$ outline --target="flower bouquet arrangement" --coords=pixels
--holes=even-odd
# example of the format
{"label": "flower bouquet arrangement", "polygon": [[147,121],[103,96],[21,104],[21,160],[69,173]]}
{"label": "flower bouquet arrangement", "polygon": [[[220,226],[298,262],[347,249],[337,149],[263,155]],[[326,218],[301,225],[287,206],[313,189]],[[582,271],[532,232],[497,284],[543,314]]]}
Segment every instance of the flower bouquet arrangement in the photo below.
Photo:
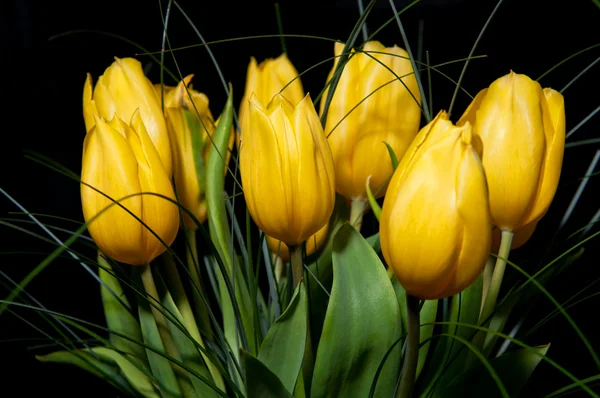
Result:
{"label": "flower bouquet arrangement", "polygon": [[[476,61],[476,42],[467,58],[436,65],[415,56],[401,21],[416,1],[399,10],[390,0],[388,25],[397,27],[397,42],[384,44],[365,28],[376,1],[360,4],[354,27],[344,40],[331,40],[331,55],[320,63],[329,67],[319,92],[304,92],[303,77],[285,51],[286,33],[278,32],[283,46],[269,58],[249,60],[244,86],[234,87],[221,75],[228,101],[218,112],[210,106],[201,75],[167,63],[180,50],[169,41],[169,19],[173,12],[188,16],[176,1],[166,1],[161,51],[137,51],[106,63],[103,74],[82,80],[81,170],[73,171],[39,153],[27,155],[80,185],[82,220],[64,238],[53,232],[51,219],[33,215],[2,189],[3,193],[55,248],[20,280],[4,279],[5,294],[0,302],[0,319],[32,310],[46,322],[37,330],[59,346],[35,354],[47,366],[76,366],[100,378],[125,395],[137,397],[520,397],[537,367],[544,365],[567,380],[560,388],[542,393],[547,397],[571,393],[597,397],[598,368],[584,377],[571,373],[569,364],[553,360],[552,341],[532,341],[521,326],[541,299],[554,308],[536,327],[561,316],[575,343],[584,346],[596,369],[600,361],[591,341],[565,309],[580,297],[560,303],[546,286],[581,258],[584,247],[594,241],[597,213],[569,238],[564,250],[549,258],[558,233],[517,264],[512,251],[527,244],[548,212],[559,186],[567,140],[592,114],[568,132],[566,118],[570,105],[562,92],[519,71],[506,71],[471,95],[461,86],[468,64]],[[69,256],[96,279],[105,322],[96,323],[50,309],[28,294],[27,286],[60,256]],[[431,74],[445,76],[456,88],[448,108],[433,109]],[[565,224],[599,161],[597,151],[560,223]],[[443,74],[444,64],[462,63],[459,79]],[[141,60],[160,68],[159,79],[150,79]],[[198,33],[199,46],[219,65],[209,43]],[[457,95],[469,95],[470,104],[460,111],[455,105]],[[3,221],[3,228],[23,230],[18,221]],[[232,97],[237,90],[244,95],[238,104]],[[490,12],[488,23],[501,5],[501,0]],[[86,251],[76,249],[83,241]]]}

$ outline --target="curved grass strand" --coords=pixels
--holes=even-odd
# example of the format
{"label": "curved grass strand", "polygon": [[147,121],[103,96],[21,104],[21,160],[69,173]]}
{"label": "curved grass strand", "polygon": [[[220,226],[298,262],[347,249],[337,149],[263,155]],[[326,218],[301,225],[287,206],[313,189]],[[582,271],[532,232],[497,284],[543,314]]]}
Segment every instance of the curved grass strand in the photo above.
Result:
{"label": "curved grass strand", "polygon": [[556,64],[549,69],[541,75],[536,79],[534,80],[538,81],[557,68],[571,59],[579,55],[598,47],[600,47],[600,43],[597,43],[597,44],[590,46],[579,51],[567,57]]}
{"label": "curved grass strand", "polygon": [[[473,56],[474,52],[490,22],[504,0],[498,0],[498,1],[492,12],[486,21],[474,43],[469,53],[469,57]],[[448,115],[451,115],[452,111],[458,91],[458,87],[460,87],[468,66],[469,62],[468,60],[464,65],[462,70],[459,76],[457,87],[454,91],[448,110]]]}

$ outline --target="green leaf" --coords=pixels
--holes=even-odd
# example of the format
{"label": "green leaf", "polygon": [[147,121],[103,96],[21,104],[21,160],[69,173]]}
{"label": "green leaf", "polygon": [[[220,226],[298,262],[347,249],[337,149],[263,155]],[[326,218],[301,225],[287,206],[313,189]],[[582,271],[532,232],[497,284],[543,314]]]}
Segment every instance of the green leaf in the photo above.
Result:
{"label": "green leaf", "polygon": [[287,391],[293,391],[301,369],[303,360],[306,340],[307,326],[307,298],[303,281],[299,285],[289,305],[286,310],[275,322],[269,330],[260,348],[258,359],[270,369],[280,379]]}
{"label": "green leaf", "polygon": [[380,221],[381,213],[381,208],[377,202],[375,197],[374,196],[370,187],[370,180],[371,176],[369,176],[365,184],[366,191],[369,204],[377,220]]}
{"label": "green leaf", "polygon": [[[224,196],[225,174],[225,160],[227,155],[229,139],[232,130],[233,116],[232,89],[230,89],[226,105],[221,115],[214,135],[207,162],[206,177],[206,194],[208,209],[208,219],[210,236],[219,257],[225,265],[225,276],[218,269],[216,273],[219,289],[225,337],[237,359],[240,346],[246,346],[253,353],[257,353],[257,347],[255,339],[256,327],[254,320],[256,301],[251,298],[247,282],[244,278],[242,268],[237,260],[232,257],[233,250],[231,246],[232,242]],[[240,328],[236,318],[235,306],[231,299],[235,299],[239,309],[242,327]],[[231,297],[227,285],[233,286],[232,271],[235,276],[235,298]]]}
{"label": "green leaf", "polygon": [[349,218],[349,209],[344,198],[337,193],[333,215],[330,220],[330,232],[327,239],[322,248],[320,256],[308,266],[309,272],[307,272],[306,283],[309,298],[309,312],[310,320],[309,325],[311,333],[311,337],[314,344],[318,344],[322,330],[329,299],[329,294],[333,280],[332,250],[333,238],[340,226],[344,224]]}
{"label": "green leaf", "polygon": [[396,155],[392,147],[386,142],[383,143],[386,145],[390,157],[393,169],[395,171],[398,166],[399,163]]}
{"label": "green leaf", "polygon": [[[168,320],[168,326],[174,342],[185,366],[204,377],[204,381],[191,373],[181,374],[179,378],[184,377],[190,380],[179,380],[180,387],[187,386],[188,389],[196,392],[195,396],[206,397],[216,397],[220,395],[215,392],[217,388],[209,370],[199,350],[193,342],[191,337],[187,335],[173,322]],[[162,305],[166,311],[174,316],[177,322],[181,327],[183,324],[183,318],[164,282],[159,274],[155,274],[155,281],[160,297]],[[189,396],[189,394],[183,394]]]}
{"label": "green leaf", "polygon": [[143,372],[130,360],[118,352],[106,347],[95,347],[90,350],[96,353],[99,357],[108,362],[111,362],[117,365],[123,373],[133,388],[138,392],[145,397],[151,398],[159,396],[148,376]]}
{"label": "green leaf", "polygon": [[247,398],[292,398],[292,396],[286,389],[279,378],[265,365],[259,360],[243,349],[241,350],[241,359],[244,367],[246,383]]}
{"label": "green leaf", "polygon": [[[456,375],[464,371],[465,365],[465,361],[468,356],[470,351],[455,339],[449,338],[442,338],[437,340],[437,344],[426,369],[428,370],[423,375],[423,392],[422,396],[428,396],[430,390],[440,387],[439,385],[442,375]],[[450,303],[450,322],[478,325],[478,321],[481,304],[483,283],[483,279],[481,275],[476,281],[460,293],[452,297]],[[474,329],[468,327],[455,325],[443,325],[443,333],[453,336],[458,336],[466,340],[471,340],[475,333]],[[451,376],[445,380],[454,378]],[[439,388],[442,392],[444,387]]]}
{"label": "green leaf", "polygon": [[[128,300],[118,280],[113,274],[114,272],[109,262],[100,254],[98,254],[99,271],[99,276],[105,286],[101,286],[101,292],[102,300],[107,326],[110,330],[129,337],[133,340],[138,341],[142,341],[142,335],[138,321],[131,312]],[[111,343],[117,350],[132,354],[133,357],[137,358],[146,365],[145,361],[146,355],[145,349],[140,345],[111,333],[109,337]]]}
{"label": "green leaf", "polygon": [[[181,397],[181,392],[171,362],[168,358],[160,355],[156,352],[146,349],[149,364],[153,374],[159,384],[158,387],[163,397]],[[159,333],[157,325],[151,311],[150,304],[145,297],[138,296],[138,314],[144,342],[147,346],[167,356],[167,354]],[[136,285],[143,286],[138,272],[133,272],[133,275],[136,279]]]}
{"label": "green leaf", "polygon": [[[527,381],[539,363],[546,354],[550,344],[543,346],[535,347],[535,353],[527,349],[520,349],[512,351],[490,361],[490,363],[499,376],[511,397],[517,397]],[[434,396],[447,398],[458,397],[481,397],[492,398],[500,396],[496,384],[490,376],[489,371],[482,365],[478,365],[460,375],[453,379],[443,391],[444,392]]]}
{"label": "green leaf", "polygon": [[[400,314],[395,294],[383,265],[377,255],[362,236],[350,224],[345,223],[335,235],[333,245],[333,265],[334,277],[330,300],[318,349],[311,390],[311,397],[330,397],[332,390],[338,396],[368,396],[377,369],[384,355],[400,336]],[[397,381],[401,350],[398,346],[390,356],[379,378],[375,396],[392,396]]]}
{"label": "green leaf", "polygon": [[115,387],[120,390],[131,395],[135,395],[135,391],[119,373],[118,367],[112,366],[86,350],[75,350],[71,351],[58,351],[43,355],[37,355],[35,358],[42,362],[50,362],[74,365],[108,382]]}

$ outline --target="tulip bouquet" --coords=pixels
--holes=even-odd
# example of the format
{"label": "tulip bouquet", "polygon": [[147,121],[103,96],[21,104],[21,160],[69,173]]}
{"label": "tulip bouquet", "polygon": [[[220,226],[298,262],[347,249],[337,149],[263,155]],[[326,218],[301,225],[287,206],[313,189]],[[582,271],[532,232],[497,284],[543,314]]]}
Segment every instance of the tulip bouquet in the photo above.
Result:
{"label": "tulip bouquet", "polygon": [[[216,120],[211,112],[207,95],[196,90],[203,78],[162,68],[174,78],[152,82],[145,74],[140,61],[132,57],[116,58],[96,80],[89,74],[83,86],[82,170],[74,173],[41,156],[35,159],[79,181],[84,224],[64,242],[45,229],[58,247],[24,279],[11,287],[0,308],[0,314],[20,306],[36,308],[59,335],[61,349],[36,356],[41,361],[73,364],[107,381],[126,395],[150,397],[446,397],[519,396],[538,364],[545,363],[571,380],[548,396],[574,391],[598,397],[591,384],[598,375],[583,380],[552,359],[549,341],[525,342],[515,315],[521,305],[545,297],[550,300],[599,367],[600,361],[587,337],[544,285],[581,256],[581,246],[598,235],[588,227],[580,231],[578,242],[557,258],[532,271],[511,262],[511,250],[526,244],[550,206],[558,188],[566,140],[565,101],[560,91],[544,87],[526,75],[511,71],[488,84],[453,123],[451,109],[433,112],[424,89],[422,70],[431,73],[433,66],[416,62],[407,43],[388,47],[372,39],[361,42],[358,35],[375,1],[365,8],[347,41],[332,44],[331,70],[319,95],[305,93],[298,71],[286,54],[248,64],[245,87],[227,86],[228,101]],[[97,277],[106,324],[96,324],[44,308],[25,294],[28,283],[62,253],[68,253]],[[96,258],[85,256],[71,247],[89,235]],[[241,104],[233,104],[232,90],[244,90]],[[362,227],[367,216],[377,225],[375,232]],[[392,19],[404,34],[398,10]]]}

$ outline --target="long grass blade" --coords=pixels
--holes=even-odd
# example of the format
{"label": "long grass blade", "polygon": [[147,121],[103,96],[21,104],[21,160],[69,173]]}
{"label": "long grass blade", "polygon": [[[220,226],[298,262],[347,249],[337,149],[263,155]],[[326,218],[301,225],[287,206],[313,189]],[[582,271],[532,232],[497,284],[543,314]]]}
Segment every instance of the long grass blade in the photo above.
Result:
{"label": "long grass blade", "polygon": [[[499,0],[481,30],[473,45],[469,54],[469,58],[473,55],[476,48],[483,35],[491,21],[493,17],[496,13],[503,1],[504,0]],[[448,114],[451,115],[452,111],[458,91],[458,87],[460,87],[468,66],[469,62],[470,61],[466,61],[460,74],[458,81],[457,87],[454,92],[448,109]]]}
{"label": "long grass blade", "polygon": [[[427,122],[430,122],[432,118],[429,108],[427,104],[426,98],[422,82],[416,66],[416,63],[410,48],[409,42],[399,15],[393,0],[389,0],[390,5],[395,15],[395,18],[397,23],[406,48],[406,50],[409,56],[413,70],[415,74],[421,97],[422,106],[424,115]],[[473,56],[474,48],[470,55]]]}

